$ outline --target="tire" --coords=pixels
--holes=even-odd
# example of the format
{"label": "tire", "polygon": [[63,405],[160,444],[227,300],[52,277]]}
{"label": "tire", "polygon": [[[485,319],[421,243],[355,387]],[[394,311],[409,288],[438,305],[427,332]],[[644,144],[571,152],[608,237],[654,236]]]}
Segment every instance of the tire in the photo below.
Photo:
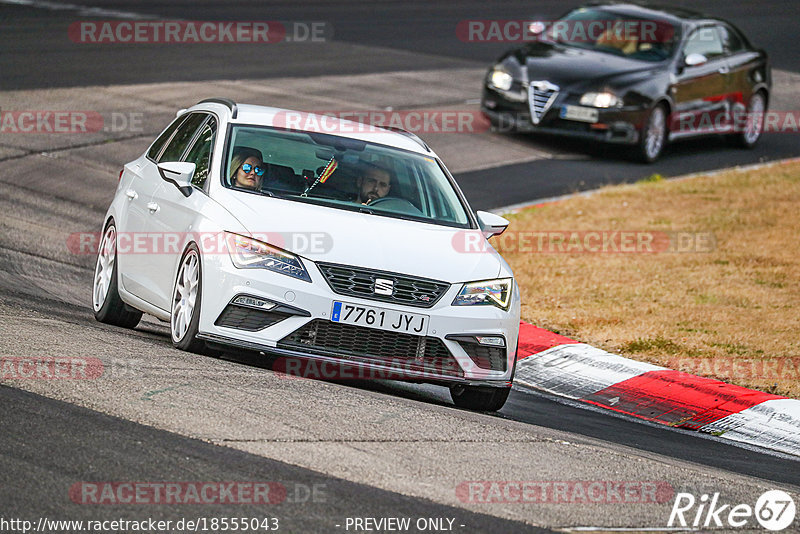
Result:
{"label": "tire", "polygon": [[735,146],[742,148],[749,149],[754,148],[763,133],[764,123],[764,115],[766,111],[767,101],[765,94],[760,91],[751,96],[747,109],[747,117],[745,122],[743,131],[735,134],[731,138]]}
{"label": "tire", "polygon": [[92,298],[93,309],[96,320],[100,322],[125,328],[134,328],[140,321],[143,313],[127,306],[121,299],[118,292],[118,272],[117,265],[116,232],[114,221],[111,220],[104,231],[98,252],[98,257],[93,281]]}
{"label": "tire", "polygon": [[206,348],[205,342],[197,338],[202,298],[202,271],[199,250],[195,244],[191,243],[187,248],[181,259],[173,290],[170,317],[170,329],[173,346],[181,350],[197,353],[204,353]]}
{"label": "tire", "polygon": [[510,387],[497,388],[493,387],[471,386],[452,386],[450,389],[451,397],[455,405],[460,408],[476,411],[497,411],[503,407],[511,390]]}
{"label": "tire", "polygon": [[668,130],[667,123],[668,115],[666,106],[663,104],[657,104],[650,112],[640,133],[636,153],[637,159],[644,163],[653,163],[660,157],[666,144]]}
{"label": "tire", "polygon": [[[506,387],[500,388],[480,386],[463,386],[458,385],[450,387],[450,391],[451,397],[455,405],[460,408],[476,411],[498,411],[503,407],[511,391],[511,387]],[[516,371],[516,357],[517,353],[515,350],[515,358],[510,379],[512,382]]]}

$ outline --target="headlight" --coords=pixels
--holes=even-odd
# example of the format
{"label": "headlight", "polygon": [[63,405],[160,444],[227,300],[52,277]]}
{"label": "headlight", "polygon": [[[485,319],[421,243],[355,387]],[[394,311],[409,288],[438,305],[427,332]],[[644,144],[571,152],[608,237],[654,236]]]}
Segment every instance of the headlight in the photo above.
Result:
{"label": "headlight", "polygon": [[226,239],[231,260],[237,268],[263,268],[309,282],[311,280],[300,259],[295,255],[257,240],[232,233],[226,232]]}
{"label": "headlight", "polygon": [[513,77],[507,72],[501,68],[495,67],[490,76],[490,84],[493,86],[502,90],[508,90],[511,88],[513,81]]}
{"label": "headlight", "polygon": [[452,305],[457,306],[486,305],[492,305],[504,310],[508,310],[511,302],[511,297],[513,280],[510,278],[489,280],[466,283],[454,300]]}
{"label": "headlight", "polygon": [[587,92],[581,97],[580,102],[581,105],[603,108],[615,107],[621,105],[622,101],[612,93],[608,92]]}

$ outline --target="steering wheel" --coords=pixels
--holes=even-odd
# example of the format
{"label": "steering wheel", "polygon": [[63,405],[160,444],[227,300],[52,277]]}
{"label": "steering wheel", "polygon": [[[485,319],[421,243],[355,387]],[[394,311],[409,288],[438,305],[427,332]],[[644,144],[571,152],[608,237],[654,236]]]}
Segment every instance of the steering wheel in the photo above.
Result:
{"label": "steering wheel", "polygon": [[422,212],[412,203],[405,198],[388,196],[386,197],[378,198],[367,204],[367,207],[378,206],[380,205],[381,208],[411,215],[422,215]]}

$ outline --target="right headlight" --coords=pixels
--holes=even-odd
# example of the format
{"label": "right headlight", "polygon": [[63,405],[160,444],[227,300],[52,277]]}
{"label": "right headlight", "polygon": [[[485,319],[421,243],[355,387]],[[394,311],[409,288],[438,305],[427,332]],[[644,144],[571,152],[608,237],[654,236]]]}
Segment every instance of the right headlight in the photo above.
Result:
{"label": "right headlight", "polygon": [[513,83],[513,76],[504,69],[502,67],[496,66],[493,70],[490,75],[490,84],[495,87],[502,90],[509,90]]}
{"label": "right headlight", "polygon": [[240,235],[226,232],[226,239],[230,256],[234,266],[241,269],[254,268],[262,268],[309,282],[311,280],[299,257],[281,249],[254,239]]}
{"label": "right headlight", "polygon": [[493,305],[507,312],[510,306],[513,283],[513,279],[509,278],[500,279],[488,280],[465,283],[461,290],[452,303],[455,306]]}

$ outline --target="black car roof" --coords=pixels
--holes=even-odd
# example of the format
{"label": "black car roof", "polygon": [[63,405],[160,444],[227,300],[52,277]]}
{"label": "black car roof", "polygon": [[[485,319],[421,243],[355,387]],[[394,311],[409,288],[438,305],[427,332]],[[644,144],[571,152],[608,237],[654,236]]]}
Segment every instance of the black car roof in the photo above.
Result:
{"label": "black car roof", "polygon": [[716,22],[718,19],[706,14],[680,7],[654,3],[642,2],[620,1],[601,1],[587,4],[583,7],[588,7],[605,8],[618,13],[650,19],[651,18],[661,19],[669,21],[675,24],[688,23],[692,25],[705,22]]}

